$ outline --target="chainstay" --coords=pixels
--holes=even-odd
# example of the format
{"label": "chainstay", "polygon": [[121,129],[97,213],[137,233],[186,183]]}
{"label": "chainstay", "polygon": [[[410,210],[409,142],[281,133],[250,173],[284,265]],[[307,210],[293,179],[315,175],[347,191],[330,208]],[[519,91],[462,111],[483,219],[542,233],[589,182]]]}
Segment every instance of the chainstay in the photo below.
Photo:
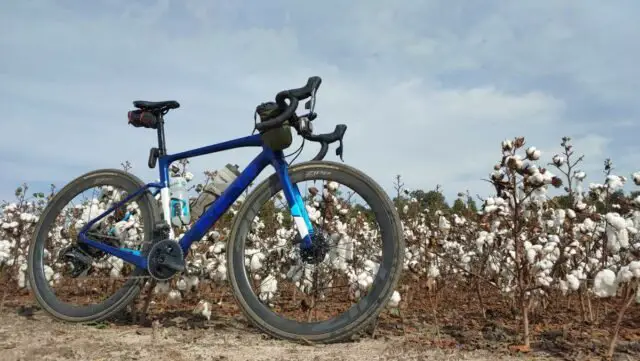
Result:
{"label": "chainstay", "polygon": [[118,280],[122,279],[126,280],[133,279],[154,279],[152,276],[148,275],[144,276],[140,276],[120,277],[113,277],[109,276],[99,277],[78,277],[72,278],[70,279],[77,280],[102,280],[100,279],[109,280]]}

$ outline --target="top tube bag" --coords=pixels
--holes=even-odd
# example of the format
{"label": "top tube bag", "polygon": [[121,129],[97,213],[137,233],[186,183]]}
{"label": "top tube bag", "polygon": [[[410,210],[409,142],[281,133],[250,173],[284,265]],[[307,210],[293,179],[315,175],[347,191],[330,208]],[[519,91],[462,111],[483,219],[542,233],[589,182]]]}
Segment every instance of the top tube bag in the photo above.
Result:
{"label": "top tube bag", "polygon": [[[280,127],[271,129],[261,134],[262,141],[272,150],[277,151],[288,148],[292,143],[292,138],[291,127],[288,120]],[[260,117],[260,121],[263,122],[271,119],[282,113],[275,102],[267,102],[261,104],[256,107],[256,114]]]}

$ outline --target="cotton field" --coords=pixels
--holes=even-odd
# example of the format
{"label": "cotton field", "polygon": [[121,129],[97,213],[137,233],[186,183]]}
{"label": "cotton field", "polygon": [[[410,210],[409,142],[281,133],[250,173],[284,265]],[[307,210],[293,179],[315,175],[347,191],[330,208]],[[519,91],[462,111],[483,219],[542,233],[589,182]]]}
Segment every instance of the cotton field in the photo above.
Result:
{"label": "cotton field", "polygon": [[[582,159],[574,150],[568,137],[562,138],[563,153],[546,154],[519,137],[502,141],[497,152],[498,161],[493,165],[487,160],[487,181],[493,195],[479,199],[475,210],[471,205],[472,198],[461,193],[456,207],[442,207],[415,192],[400,192],[394,200],[401,218],[406,245],[403,278],[386,306],[393,314],[407,314],[420,301],[422,289],[440,289],[445,282],[453,287],[467,285],[468,298],[477,299],[484,314],[487,290],[493,290],[513,307],[522,345],[529,347],[532,341],[532,314],[542,313],[552,300],[572,297],[580,301],[583,322],[594,322],[596,303],[604,299],[615,305],[616,319],[603,326],[612,330],[607,354],[613,352],[620,326],[626,312],[640,302],[640,192],[633,192],[640,184],[640,172],[619,175],[609,159],[604,162],[604,174],[589,175],[580,169]],[[303,265],[291,244],[296,234],[293,223],[281,208],[272,207],[254,219],[246,240],[245,267],[254,281],[256,294],[266,304],[276,308],[278,295],[292,291],[295,298],[310,293],[315,283],[309,275],[318,273],[327,291],[316,295],[320,301],[339,291],[350,302],[363,296],[373,283],[380,254],[379,231],[362,209],[346,202],[340,185],[332,181],[305,201],[312,223],[329,231],[328,241],[331,248],[321,265]],[[208,297],[205,289],[226,289],[228,267],[225,255],[232,218],[239,208],[237,203],[200,242],[193,244],[186,271],[169,282],[154,283],[152,304],[164,303],[177,307],[189,296],[198,303],[192,311],[209,319],[216,305],[234,300]],[[6,281],[18,289],[29,290],[26,278],[26,253],[32,232],[47,199],[45,194],[28,195],[23,186],[15,201],[3,204],[0,222],[0,266]],[[129,205],[122,220],[107,220],[95,224],[92,229],[105,230],[127,247],[139,247],[143,238],[140,211],[136,205]],[[68,211],[80,217],[99,214],[111,204],[106,198],[120,199],[117,190],[105,186],[100,194]],[[112,257],[108,262],[98,262],[92,267],[103,272],[106,279],[126,277],[126,264]],[[62,281],[63,264],[52,254],[45,254],[53,263],[44,272],[52,287]],[[72,241],[72,235],[64,232],[62,222],[49,234],[57,248],[64,247]],[[181,168],[186,180],[193,184],[197,177]],[[186,230],[175,228],[179,238]],[[85,224],[76,220],[76,230]],[[344,290],[332,291],[344,283]],[[624,187],[633,191],[625,195]],[[335,302],[328,307],[340,307]]]}

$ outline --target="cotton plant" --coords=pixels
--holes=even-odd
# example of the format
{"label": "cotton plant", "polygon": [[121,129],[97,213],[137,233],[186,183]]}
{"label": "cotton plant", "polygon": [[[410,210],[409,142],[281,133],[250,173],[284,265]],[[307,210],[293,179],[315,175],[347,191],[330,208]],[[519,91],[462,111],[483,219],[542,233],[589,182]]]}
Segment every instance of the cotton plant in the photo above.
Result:
{"label": "cotton plant", "polygon": [[[480,229],[480,225],[475,218],[475,214],[464,207],[457,213],[452,210],[445,212],[436,205],[432,207],[427,207],[412,196],[407,201],[408,211],[402,219],[402,223],[406,246],[405,251],[403,280],[400,288],[406,293],[405,302],[409,305],[413,299],[413,293],[418,289],[409,286],[411,282],[416,282],[431,291],[435,290],[439,281],[456,286],[455,280],[477,282],[473,275],[476,275],[482,258],[482,246],[478,249],[475,242]],[[429,193],[436,198],[443,198],[440,188],[437,188]],[[492,254],[487,247],[487,254]],[[408,192],[412,194],[420,194],[415,192]],[[458,197],[463,197],[462,192]]]}
{"label": "cotton plant", "polygon": [[[611,338],[608,356],[612,355],[620,322],[625,311],[633,301],[640,302],[638,294],[638,275],[640,275],[640,263],[637,259],[637,252],[640,248],[638,229],[640,225],[640,204],[621,195],[621,191],[628,179],[613,173],[613,162],[609,159],[604,161],[604,183],[590,183],[587,195],[583,190],[582,184],[586,177],[586,172],[574,169],[583,157],[571,162],[573,152],[569,137],[564,137],[562,145],[564,149],[563,155],[554,155],[553,164],[566,178],[568,185],[565,189],[569,203],[567,209],[552,209],[553,216],[543,224],[547,232],[556,234],[555,243],[562,247],[560,256],[553,268],[565,276],[557,284],[563,294],[578,291],[583,304],[586,297],[588,308],[582,309],[583,319],[593,320],[590,295],[600,298],[622,296],[618,320]],[[640,185],[640,172],[635,172],[630,177],[636,185]]]}
{"label": "cotton plant", "polygon": [[[625,313],[633,303],[640,304],[640,258],[638,258],[636,252],[630,252],[621,255],[615,254],[608,259],[615,261],[609,263],[595,275],[592,291],[595,296],[599,298],[618,298],[618,305],[616,309],[618,313],[618,317],[611,334],[607,356],[609,357],[613,356],[620,326],[624,318]],[[634,244],[637,248],[638,241]],[[617,250],[616,246],[613,250]]]}
{"label": "cotton plant", "polygon": [[[15,193],[17,201],[9,203],[4,203],[0,210],[0,278],[6,274],[13,283],[17,285],[19,289],[28,289],[29,286],[26,280],[26,257],[30,239],[33,231],[48,197],[41,193],[33,193],[32,197],[27,196],[28,186],[25,184],[18,188]],[[52,273],[50,269],[45,270],[47,280],[51,282],[58,278]]]}
{"label": "cotton plant", "polygon": [[[587,281],[593,278],[595,265],[601,254],[596,241],[603,230],[591,217],[596,208],[592,205],[588,205],[590,197],[585,197],[583,182],[587,176],[585,172],[577,168],[584,158],[584,154],[577,157],[570,137],[563,137],[561,143],[562,151],[552,157],[552,161],[548,165],[554,168],[564,179],[565,204],[551,204],[540,224],[552,243],[546,243],[548,248],[550,244],[557,250],[553,251],[559,253],[554,264],[552,276],[559,280],[554,286],[565,295],[572,292],[578,292],[583,299],[589,286]],[[583,309],[583,319],[588,318]]]}
{"label": "cotton plant", "polygon": [[499,285],[503,293],[512,295],[518,304],[523,320],[523,342],[525,347],[530,347],[529,313],[536,297],[544,294],[554,281],[552,274],[554,266],[559,257],[559,251],[556,247],[548,246],[558,240],[544,231],[543,226],[544,209],[548,198],[547,194],[549,186],[559,188],[562,184],[562,180],[547,169],[537,164],[542,155],[541,151],[532,146],[524,150],[525,142],[524,137],[517,137],[512,140],[508,139],[501,143],[502,153],[501,161],[495,165],[490,181],[496,190],[496,196],[485,199],[483,206],[485,221],[491,225],[500,245],[496,250],[500,268]]}
{"label": "cotton plant", "polygon": [[[573,242],[569,245],[572,258],[569,263],[573,269],[569,272],[579,275],[580,281],[594,279],[597,273],[607,268],[616,270],[621,266],[620,262],[626,259],[630,253],[640,247],[636,240],[638,231],[640,213],[632,207],[625,206],[629,203],[626,199],[614,196],[626,183],[626,177],[612,174],[613,166],[611,160],[605,160],[605,180],[604,184],[591,183],[589,194],[586,202],[592,204],[581,207],[571,214],[572,232],[566,236]],[[603,208],[604,214],[599,213],[596,209],[598,205]],[[595,283],[585,285],[586,288],[595,287]],[[576,209],[581,204],[575,201]],[[598,293],[593,291],[589,293]],[[621,205],[625,205],[624,209]]]}

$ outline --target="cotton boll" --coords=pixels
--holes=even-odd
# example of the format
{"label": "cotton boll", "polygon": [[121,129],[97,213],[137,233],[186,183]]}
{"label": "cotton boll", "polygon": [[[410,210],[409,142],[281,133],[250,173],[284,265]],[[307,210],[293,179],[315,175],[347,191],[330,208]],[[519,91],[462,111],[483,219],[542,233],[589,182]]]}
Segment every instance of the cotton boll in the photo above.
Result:
{"label": "cotton boll", "polygon": [[262,283],[260,287],[260,291],[259,298],[264,302],[271,300],[273,298],[274,294],[277,290],[277,281],[273,275],[268,275]]}
{"label": "cotton boll", "polygon": [[200,314],[204,316],[209,321],[212,313],[211,310],[211,305],[208,301],[200,300],[197,305],[193,311],[193,314]]}
{"label": "cotton boll", "polygon": [[612,192],[624,186],[626,179],[623,177],[615,175],[608,175],[606,181],[606,183],[609,187],[609,192]]}
{"label": "cotton boll", "polygon": [[428,277],[432,278],[436,278],[440,275],[440,271],[438,267],[434,264],[431,264],[429,267],[428,274],[427,272]]}
{"label": "cotton boll", "polygon": [[170,289],[170,286],[168,282],[158,282],[154,288],[154,293],[157,294],[165,294],[169,293]]}
{"label": "cotton boll", "polygon": [[440,230],[443,231],[449,230],[451,228],[451,224],[450,223],[444,216],[440,216],[439,219],[439,225],[438,225]]}
{"label": "cotton boll", "polygon": [[181,302],[182,297],[181,293],[177,290],[171,290],[168,295],[167,303],[170,305],[176,305]]}
{"label": "cotton boll", "polygon": [[565,158],[559,155],[554,155],[552,159],[553,163],[557,166],[560,167],[565,163]]}
{"label": "cotton boll", "polygon": [[597,273],[595,277],[593,286],[596,296],[601,297],[608,297],[615,296],[617,289],[616,275],[613,271],[608,269],[604,269]]}
{"label": "cotton boll", "polygon": [[262,261],[267,257],[262,253],[255,253],[251,258],[250,267],[253,272],[259,271],[263,266]]}
{"label": "cotton boll", "polygon": [[631,272],[627,266],[621,268],[617,275],[616,281],[620,283],[625,283],[629,281],[633,278],[633,272]]}
{"label": "cotton boll", "polygon": [[497,206],[493,205],[486,205],[484,208],[484,212],[488,213],[492,213],[498,210],[499,208]]}
{"label": "cotton boll", "polygon": [[214,280],[219,281],[226,281],[227,277],[227,269],[225,265],[224,264],[220,264],[216,269],[215,273],[214,274]]}
{"label": "cotton boll", "polygon": [[21,264],[19,268],[18,279],[18,284],[20,289],[27,287],[28,282],[26,273],[27,269],[27,264]]}
{"label": "cotton boll", "polygon": [[540,158],[541,154],[542,153],[533,146],[530,146],[526,151],[527,158],[531,160],[537,160]]}
{"label": "cotton boll", "polygon": [[219,232],[216,230],[215,230],[210,233],[211,238],[215,241],[217,241],[219,240],[221,236]]}
{"label": "cotton boll", "polygon": [[563,295],[565,295],[567,294],[569,289],[568,284],[568,282],[564,280],[559,280],[559,282],[558,286],[560,289]]}
{"label": "cotton boll", "polygon": [[50,283],[48,284],[53,285],[53,281],[54,273],[53,269],[50,266],[46,265],[44,267],[45,279]]}
{"label": "cotton boll", "polygon": [[627,229],[622,229],[618,234],[618,241],[620,248],[625,249],[627,249],[629,246],[629,233]]}
{"label": "cotton boll", "polygon": [[396,308],[398,307],[401,300],[401,296],[400,296],[399,292],[394,290],[394,291],[388,303],[388,307],[392,308]]}
{"label": "cotton boll", "polygon": [[376,274],[379,266],[376,262],[375,262],[368,259],[364,261],[364,269],[370,272]]}
{"label": "cotton boll", "polygon": [[195,275],[193,275],[186,278],[187,290],[191,291],[195,291],[197,288],[199,284],[199,277]]}
{"label": "cotton boll", "polygon": [[580,282],[577,277],[572,274],[570,274],[566,277],[568,285],[571,290],[574,291],[578,290],[580,286]]}
{"label": "cotton boll", "polygon": [[226,246],[226,242],[216,242],[213,246],[213,250],[212,248],[213,253],[217,254],[221,254],[225,250]]}
{"label": "cotton boll", "polygon": [[555,213],[555,225],[557,226],[561,226],[563,223],[565,219],[566,215],[566,213],[564,209],[557,209]]}
{"label": "cotton boll", "polygon": [[482,252],[484,245],[486,241],[488,232],[485,231],[481,231],[478,238],[476,240],[476,247],[478,250],[478,251]]}
{"label": "cotton boll", "polygon": [[178,290],[183,291],[183,292],[187,290],[187,283],[183,276],[177,281],[177,285]]}
{"label": "cotton boll", "polygon": [[630,271],[632,272],[634,277],[636,278],[640,278],[640,261],[632,261],[628,266]]}
{"label": "cotton boll", "polygon": [[612,212],[605,214],[606,221],[617,230],[621,230],[626,228],[626,223],[625,219],[621,217],[618,213]]}
{"label": "cotton boll", "polygon": [[544,175],[538,172],[532,175],[527,178],[529,183],[532,185],[537,186],[544,184],[545,179]]}
{"label": "cotton boll", "polygon": [[358,280],[357,278],[358,285],[361,291],[365,291],[369,289],[373,282],[373,277],[368,273],[370,272],[362,271],[358,276]]}

